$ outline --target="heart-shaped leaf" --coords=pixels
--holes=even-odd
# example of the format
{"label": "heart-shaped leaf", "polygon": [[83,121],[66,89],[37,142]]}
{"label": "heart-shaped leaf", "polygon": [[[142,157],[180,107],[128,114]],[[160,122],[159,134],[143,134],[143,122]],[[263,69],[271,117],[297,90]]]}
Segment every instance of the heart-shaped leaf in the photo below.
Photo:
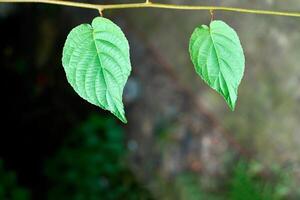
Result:
{"label": "heart-shaped leaf", "polygon": [[62,62],[68,81],[77,93],[84,99],[91,103],[111,112],[123,122],[127,122],[122,101],[122,96],[123,90],[131,71],[131,68],[128,41],[119,27],[111,21],[102,17],[98,17],[93,20],[91,25],[87,24],[83,24],[76,27],[70,32],[64,45]]}
{"label": "heart-shaped leaf", "polygon": [[232,28],[222,21],[212,21],[209,28],[206,24],[196,28],[193,33],[190,40],[189,49],[190,55],[196,71],[205,82],[211,87],[223,96],[230,108],[234,110],[237,98],[238,88],[244,73],[245,60],[243,51],[237,34]]}

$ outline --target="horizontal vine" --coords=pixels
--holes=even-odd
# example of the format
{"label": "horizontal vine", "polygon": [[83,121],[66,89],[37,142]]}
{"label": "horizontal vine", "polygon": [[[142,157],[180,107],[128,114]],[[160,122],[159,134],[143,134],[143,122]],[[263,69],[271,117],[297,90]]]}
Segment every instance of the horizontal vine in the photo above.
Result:
{"label": "horizontal vine", "polygon": [[209,10],[213,11],[214,10],[235,12],[255,14],[272,15],[283,16],[300,17],[300,12],[286,12],[282,11],[264,10],[251,9],[232,7],[214,6],[210,6],[178,5],[172,4],[152,3],[151,1],[147,0],[143,3],[137,3],[115,4],[110,4],[106,5],[100,4],[94,4],[79,2],[75,2],[59,0],[0,0],[0,3],[39,3],[50,4],[63,5],[67,6],[99,10],[100,11],[112,9],[116,9],[137,8],[158,8],[163,9],[186,10]]}

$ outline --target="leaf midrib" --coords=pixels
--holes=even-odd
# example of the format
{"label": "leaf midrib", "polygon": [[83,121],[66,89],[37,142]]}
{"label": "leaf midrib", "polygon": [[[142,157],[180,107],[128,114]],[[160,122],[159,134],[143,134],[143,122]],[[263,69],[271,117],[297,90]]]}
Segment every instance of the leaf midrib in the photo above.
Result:
{"label": "leaf midrib", "polygon": [[[108,89],[108,85],[104,71],[109,72],[115,81],[116,81],[116,78],[113,76],[112,75],[110,71],[103,66],[100,55],[103,53],[98,49],[98,48],[96,44],[96,40],[106,41],[106,40],[95,38],[95,33],[94,28],[92,31],[93,43],[97,52],[97,57],[100,64],[101,72],[103,76],[106,88],[105,91],[105,98],[108,106],[111,107],[111,105],[109,103],[107,95],[111,96],[114,99],[119,101],[119,98],[115,97],[117,96],[112,95]],[[118,108],[118,105],[117,107],[115,101],[113,104]],[[114,109],[112,108],[111,108],[112,110]],[[121,71],[123,72],[122,69]],[[118,88],[119,89],[120,91],[120,88]],[[117,86],[119,87],[119,85]],[[123,74],[122,75],[123,77]]]}
{"label": "leaf midrib", "polygon": [[[214,51],[215,51],[218,63],[219,71],[218,77],[219,76],[221,75],[224,80],[224,82],[227,88],[228,92],[228,99],[225,100],[228,100],[229,99],[231,106],[233,106],[232,103],[233,103],[231,99],[229,90],[227,82],[221,70],[221,66],[220,61],[221,60],[218,52],[215,45],[215,42],[212,35],[213,34],[210,28],[209,30],[209,34],[212,41]],[[223,91],[221,86],[221,82],[220,84],[220,88],[223,94],[221,94],[225,97],[226,96]],[[217,80],[220,78],[216,79]]]}
{"label": "leaf midrib", "polygon": [[93,44],[94,44],[97,54],[97,57],[100,65],[100,69],[99,69],[101,72],[103,76],[106,88],[105,91],[105,99],[107,103],[107,104],[110,108],[109,102],[108,104],[107,93],[109,92],[107,88],[107,83],[106,78],[103,71],[104,71],[103,68],[102,62],[100,56],[98,52],[99,52],[99,50],[96,44],[95,40],[94,29],[92,29]]}

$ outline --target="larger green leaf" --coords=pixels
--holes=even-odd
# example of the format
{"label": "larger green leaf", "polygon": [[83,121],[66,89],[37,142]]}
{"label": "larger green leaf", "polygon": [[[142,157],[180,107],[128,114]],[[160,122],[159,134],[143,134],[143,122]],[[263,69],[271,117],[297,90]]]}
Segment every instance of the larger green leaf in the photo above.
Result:
{"label": "larger green leaf", "polygon": [[234,110],[237,98],[238,88],[244,73],[245,60],[243,50],[241,46],[240,41],[235,31],[225,23],[221,21],[212,21],[209,28],[206,24],[196,28],[193,33],[190,40],[189,49],[190,55],[196,71],[205,82],[211,87],[223,96],[230,108]]}
{"label": "larger green leaf", "polygon": [[123,90],[131,70],[130,58],[128,41],[119,27],[111,21],[102,17],[98,17],[93,20],[91,25],[87,24],[83,24],[76,27],[70,32],[66,41],[63,51],[63,55],[62,62],[68,81],[77,93],[84,99],[91,103],[111,112],[123,122],[126,123],[124,108],[122,101],[122,96]]}

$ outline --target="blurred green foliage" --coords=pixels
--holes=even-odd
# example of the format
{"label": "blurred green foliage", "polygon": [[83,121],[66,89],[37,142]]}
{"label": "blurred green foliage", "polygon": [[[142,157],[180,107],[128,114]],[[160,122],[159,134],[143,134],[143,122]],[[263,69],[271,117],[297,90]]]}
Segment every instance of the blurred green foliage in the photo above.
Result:
{"label": "blurred green foliage", "polygon": [[3,162],[0,158],[0,199],[3,200],[28,200],[30,199],[30,195],[28,191],[17,184],[16,175],[14,172],[5,170],[3,164]]}
{"label": "blurred green foliage", "polygon": [[268,178],[259,176],[260,174],[251,172],[252,162],[239,161],[236,165],[233,170],[233,172],[228,178],[224,180],[224,184],[222,187],[211,190],[205,189],[201,183],[201,175],[189,172],[176,175],[172,181],[167,181],[162,180],[158,183],[161,187],[160,190],[162,191],[158,199],[173,200],[276,200],[285,199],[281,193],[280,195],[280,191],[282,191],[282,184],[285,184],[278,173],[278,177],[274,177],[274,182],[268,181]]}
{"label": "blurred green foliage", "polygon": [[53,185],[49,191],[48,200],[64,200],[68,199],[77,200],[96,200],[103,199],[107,200],[116,199],[128,199],[132,200],[139,199],[151,199],[149,192],[137,182],[134,176],[124,162],[126,155],[126,149],[124,146],[124,136],[122,130],[112,118],[104,118],[93,115],[72,133],[56,156],[47,164],[46,173]]}
{"label": "blurred green foliage", "polygon": [[249,167],[247,163],[243,162],[239,162],[234,171],[232,178],[230,182],[229,197],[229,199],[234,200],[274,200],[279,198],[275,196],[273,192],[274,188],[270,185],[260,180],[255,180],[249,172]]}

